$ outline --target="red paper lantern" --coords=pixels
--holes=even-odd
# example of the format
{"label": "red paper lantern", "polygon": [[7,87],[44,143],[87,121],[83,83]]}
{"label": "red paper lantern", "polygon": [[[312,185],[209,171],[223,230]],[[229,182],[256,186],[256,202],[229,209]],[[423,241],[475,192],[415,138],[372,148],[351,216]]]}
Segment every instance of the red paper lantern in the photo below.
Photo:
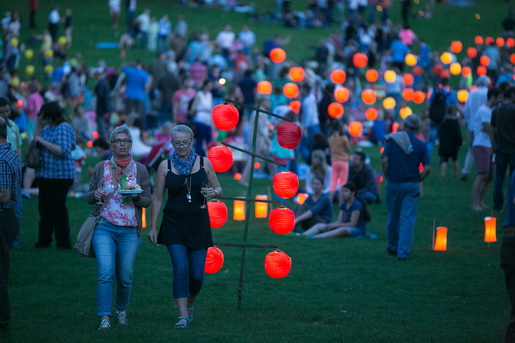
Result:
{"label": "red paper lantern", "polygon": [[295,216],[293,211],[286,207],[282,206],[271,211],[269,218],[269,225],[272,231],[278,234],[282,235],[290,233],[294,229],[295,223]]}
{"label": "red paper lantern", "polygon": [[462,70],[462,74],[464,77],[468,77],[471,73],[471,68],[469,67],[463,67]]}
{"label": "red paper lantern", "polygon": [[271,94],[272,92],[272,84],[268,81],[260,81],[257,85],[257,92],[260,94]]}
{"label": "red paper lantern", "polygon": [[511,48],[515,46],[515,39],[512,37],[510,37],[506,39],[506,44],[509,45],[507,46]]}
{"label": "red paper lantern", "polygon": [[362,95],[362,101],[366,104],[371,105],[375,103],[376,99],[376,94],[374,90],[366,89],[368,90],[363,90]]}
{"label": "red paper lantern", "polygon": [[225,146],[213,146],[208,152],[207,156],[212,164],[215,171],[221,173],[225,172],[230,169],[233,163],[233,155],[232,151]]}
{"label": "red paper lantern", "polygon": [[360,68],[362,68],[366,66],[368,62],[368,58],[366,54],[361,53],[357,53],[353,55],[352,60],[353,63],[355,67]]}
{"label": "red paper lantern", "polygon": [[406,85],[410,85],[413,84],[414,80],[414,76],[412,74],[408,73],[407,73],[403,75],[403,81]]}
{"label": "red paper lantern", "polygon": [[289,103],[289,108],[294,112],[298,114],[299,112],[300,114],[301,103],[302,102],[298,100],[294,100]]}
{"label": "red paper lantern", "polygon": [[415,93],[413,89],[409,88],[404,88],[402,92],[402,96],[405,101],[411,101],[413,98]]}
{"label": "red paper lantern", "polygon": [[460,53],[462,51],[463,45],[460,41],[453,41],[450,47],[452,52],[455,53]]}
{"label": "red paper lantern", "polygon": [[420,104],[424,102],[426,96],[424,92],[420,91],[416,91],[414,94],[413,98],[413,102],[417,104]]}
{"label": "red paper lantern", "polygon": [[291,67],[289,71],[289,75],[292,81],[296,82],[300,82],[304,80],[305,73],[303,68],[301,67]]}
{"label": "red paper lantern", "polygon": [[478,76],[485,76],[487,73],[487,69],[486,67],[481,65],[477,67],[476,72]]}
{"label": "red paper lantern", "polygon": [[282,147],[286,149],[294,149],[300,144],[302,137],[302,129],[298,124],[290,122],[283,122],[278,126],[277,131],[277,136],[276,134],[278,144]]}
{"label": "red paper lantern", "polygon": [[394,133],[398,131],[400,124],[398,122],[394,122],[393,124],[392,122],[392,133]]}
{"label": "red paper lantern", "polygon": [[205,273],[215,273],[219,271],[222,267],[224,263],[224,257],[223,253],[219,248],[215,247],[209,247],[207,252],[205,264]]}
{"label": "red paper lantern", "polygon": [[505,45],[505,41],[503,37],[497,37],[495,41],[497,46],[499,47],[503,47]]}
{"label": "red paper lantern", "polygon": [[228,216],[228,210],[226,206],[222,201],[216,200],[212,200],[207,202],[210,226],[213,230],[222,226],[226,223]]}
{"label": "red paper lantern", "polygon": [[267,274],[268,275],[273,278],[282,278],[288,275],[291,269],[292,261],[290,257],[283,252],[274,251],[268,254],[265,259],[264,263],[264,267]]}
{"label": "red paper lantern", "polygon": [[493,43],[494,43],[494,38],[492,37],[485,37],[484,43],[486,44],[484,45],[489,45]]}
{"label": "red paper lantern", "polygon": [[235,173],[234,175],[234,179],[238,181],[242,179],[242,174],[240,173]]}
{"label": "red paper lantern", "polygon": [[378,79],[379,74],[378,74],[377,70],[373,69],[368,69],[365,75],[368,82],[376,82]]}
{"label": "red paper lantern", "polygon": [[363,126],[361,122],[355,121],[351,121],[348,126],[349,134],[353,137],[360,137],[363,131]]}
{"label": "red paper lantern", "polygon": [[424,71],[423,72],[423,68],[419,66],[414,66],[412,70],[413,74],[418,76],[422,76]]}
{"label": "red paper lantern", "polygon": [[344,103],[347,101],[348,101],[350,94],[349,90],[345,87],[343,87],[335,89],[334,94],[336,100],[340,102]]}
{"label": "red paper lantern", "polygon": [[299,90],[298,86],[296,84],[292,83],[286,83],[283,87],[283,94],[288,98],[295,98],[298,96]]}
{"label": "red paper lantern", "polygon": [[377,120],[378,112],[376,108],[368,108],[365,113],[367,120],[372,121],[374,121],[376,118]]}
{"label": "red paper lantern", "polygon": [[477,55],[477,49],[473,47],[469,47],[466,52],[468,57],[471,58],[475,58]]}
{"label": "red paper lantern", "polygon": [[228,104],[219,104],[213,108],[212,115],[213,123],[219,130],[228,131],[233,129],[237,125],[239,118],[239,113],[235,106]]}
{"label": "red paper lantern", "polygon": [[488,56],[485,55],[480,57],[480,63],[481,65],[486,67],[487,66],[490,64],[490,60]]}
{"label": "red paper lantern", "polygon": [[336,84],[340,84],[344,83],[346,79],[346,72],[340,69],[336,69],[332,71],[331,70],[330,77],[331,81]]}
{"label": "red paper lantern", "polygon": [[286,52],[283,49],[279,48],[275,48],[270,51],[270,59],[275,63],[281,63],[285,60],[286,56]]}
{"label": "red paper lantern", "polygon": [[513,54],[511,54],[510,57],[510,62],[513,64],[515,64],[515,53]]}
{"label": "red paper lantern", "polygon": [[484,41],[483,37],[479,36],[475,36],[474,40],[475,44],[480,45],[484,43]]}
{"label": "red paper lantern", "polygon": [[341,117],[344,113],[344,108],[341,104],[337,102],[332,102],[334,103],[329,104],[327,109],[328,113],[329,116],[333,118],[337,118]]}
{"label": "red paper lantern", "polygon": [[289,199],[287,198],[291,198],[297,194],[299,185],[299,180],[297,175],[290,171],[285,172],[280,172],[275,175],[273,179],[273,190],[279,197]]}

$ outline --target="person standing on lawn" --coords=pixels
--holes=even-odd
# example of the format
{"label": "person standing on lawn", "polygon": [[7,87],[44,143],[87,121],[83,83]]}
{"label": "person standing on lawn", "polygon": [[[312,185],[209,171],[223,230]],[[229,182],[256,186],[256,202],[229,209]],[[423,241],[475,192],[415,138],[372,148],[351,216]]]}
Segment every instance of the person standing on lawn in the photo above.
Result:
{"label": "person standing on lawn", "polygon": [[511,306],[510,320],[505,335],[505,342],[515,342],[515,171],[511,173],[509,185],[509,191],[507,201],[505,222],[503,224],[504,230],[504,234],[502,242],[501,251],[500,263],[505,275],[505,280]]}
{"label": "person standing on lawn", "polygon": [[[389,134],[386,138],[385,148],[382,157],[382,168],[387,180],[386,193],[386,203],[388,211],[387,227],[388,233],[388,246],[387,251],[391,254],[397,256],[399,260],[406,260],[411,250],[417,205],[420,194],[420,183],[430,174],[430,160],[426,144],[414,136],[419,131],[420,121],[419,117],[413,114],[406,117],[403,122],[405,131]],[[424,167],[423,172],[419,172],[420,163]]]}
{"label": "person standing on lawn", "polygon": [[7,122],[0,116],[0,331],[4,331],[8,329],[10,318],[10,304],[8,292],[8,279],[10,263],[9,261],[11,248],[17,234],[19,227],[18,220],[14,211],[21,189],[21,164],[16,152],[11,149],[11,144],[7,143]]}

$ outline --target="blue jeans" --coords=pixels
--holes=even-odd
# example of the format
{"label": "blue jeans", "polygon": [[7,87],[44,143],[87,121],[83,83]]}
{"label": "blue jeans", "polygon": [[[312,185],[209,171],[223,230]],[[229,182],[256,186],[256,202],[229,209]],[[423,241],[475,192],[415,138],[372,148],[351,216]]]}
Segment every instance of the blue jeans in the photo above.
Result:
{"label": "blue jeans", "polygon": [[417,182],[396,183],[392,182],[387,182],[386,191],[386,203],[388,211],[387,227],[388,231],[388,248],[392,251],[397,251],[397,257],[406,258],[409,254],[411,250],[417,205],[420,194],[419,183]]}
{"label": "blue jeans", "polygon": [[430,128],[428,141],[426,145],[428,149],[428,153],[431,158],[432,154],[432,151],[435,145],[438,138],[438,133],[440,125],[440,123],[437,123],[432,120],[430,120]]}
{"label": "blue jeans", "polygon": [[97,316],[110,316],[112,303],[112,284],[116,275],[117,284],[115,306],[119,309],[124,309],[128,306],[129,302],[132,285],[133,267],[135,259],[141,243],[140,239],[135,228],[116,226],[105,221],[101,220],[95,229],[92,239],[92,245],[96,255],[97,265]]}
{"label": "blue jeans", "polygon": [[358,191],[358,197],[362,200],[366,202],[367,204],[371,204],[379,202],[379,197],[375,193],[368,191],[362,190],[364,191]]}
{"label": "blue jeans", "polygon": [[194,250],[188,249],[185,245],[177,244],[172,244],[167,246],[171,259],[173,270],[173,298],[186,298],[191,295],[195,296],[200,292],[204,278],[204,271],[207,249]]}
{"label": "blue jeans", "polygon": [[198,155],[202,156],[206,156],[206,154],[203,148],[203,142],[205,142],[206,146],[212,141],[212,130],[211,126],[198,122],[195,122],[196,130],[197,130],[195,144],[195,150]]}
{"label": "blue jeans", "polygon": [[509,165],[510,176],[515,169],[515,149],[511,148],[499,148],[495,150],[495,178],[493,195],[494,205],[494,209],[498,211],[502,210],[504,204],[503,185],[507,169]]}

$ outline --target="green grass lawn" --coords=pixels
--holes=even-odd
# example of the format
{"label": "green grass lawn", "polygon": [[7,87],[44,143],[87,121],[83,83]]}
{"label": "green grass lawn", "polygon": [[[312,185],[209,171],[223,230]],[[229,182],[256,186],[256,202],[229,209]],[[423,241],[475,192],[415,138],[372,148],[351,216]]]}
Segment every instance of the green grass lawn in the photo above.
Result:
{"label": "green grass lawn", "polygon": [[[470,212],[471,180],[464,182],[448,177],[441,182],[438,177],[436,154],[433,158],[433,172],[424,184],[424,192],[419,202],[412,254],[407,262],[400,262],[386,253],[386,211],[384,202],[369,207],[373,217],[367,231],[379,235],[378,239],[346,239],[312,240],[291,235],[279,236],[270,231],[266,219],[251,219],[248,242],[252,244],[276,245],[293,259],[292,272],[284,279],[270,279],[262,268],[268,249],[248,249],[241,312],[237,308],[241,249],[221,247],[225,255],[225,265],[218,273],[206,275],[205,285],[196,305],[195,321],[188,330],[175,330],[176,312],[171,294],[171,267],[166,248],[150,245],[143,230],[141,249],[135,265],[132,301],[128,309],[129,327],[120,327],[115,324],[109,332],[97,332],[95,289],[96,283],[95,259],[85,259],[72,251],[34,250],[38,227],[37,198],[25,199],[21,238],[22,247],[13,250],[11,260],[10,291],[13,317],[10,332],[0,335],[0,342],[166,342],[170,341],[215,342],[500,342],[509,312],[508,300],[499,263],[499,243],[483,243],[483,218],[491,212]],[[478,0],[475,7],[463,8],[438,4],[432,20],[412,20],[415,31],[434,48],[443,51],[453,39],[461,39],[466,47],[471,45],[474,35],[501,36],[500,21],[506,16],[506,5],[500,1]],[[60,0],[60,8],[72,7],[74,11],[74,45],[71,52],[81,52],[89,66],[101,58],[114,65],[121,64],[117,50],[95,50],[96,42],[117,41],[121,30],[111,31],[106,1],[82,1]],[[237,31],[246,21],[246,16],[212,9],[179,8],[176,1],[155,0],[146,2],[154,14],[169,13],[173,21],[177,14],[183,13],[191,31],[208,29],[212,38],[229,21]],[[286,48],[289,58],[297,60],[314,55],[312,47],[336,28],[304,31],[287,29],[272,23],[250,23],[260,43],[277,32],[292,36],[292,41]],[[220,243],[241,243],[244,223],[229,220],[226,225],[213,231],[214,241]],[[91,209],[83,199],[70,198],[68,204],[73,238]],[[433,224],[449,227],[447,252],[435,252],[431,249]],[[225,196],[242,196],[246,190],[228,176],[220,176]],[[40,29],[46,26],[46,18],[52,2],[41,2],[37,20]],[[0,1],[0,13],[13,6],[21,6],[22,15],[26,18],[26,2]],[[378,148],[367,148],[374,168],[380,172]],[[256,180],[256,194],[266,193],[271,180]],[[127,59],[138,57],[148,62],[152,54],[132,49]],[[259,11],[273,5],[272,0],[255,2]],[[398,21],[400,4],[395,1],[391,16]],[[502,214],[495,214],[498,219],[498,236],[502,239]],[[298,1],[293,6],[301,9],[307,1]],[[96,160],[88,156],[87,164],[94,164]],[[487,203],[491,205],[492,195],[487,193]],[[477,12],[481,20],[474,19]]]}

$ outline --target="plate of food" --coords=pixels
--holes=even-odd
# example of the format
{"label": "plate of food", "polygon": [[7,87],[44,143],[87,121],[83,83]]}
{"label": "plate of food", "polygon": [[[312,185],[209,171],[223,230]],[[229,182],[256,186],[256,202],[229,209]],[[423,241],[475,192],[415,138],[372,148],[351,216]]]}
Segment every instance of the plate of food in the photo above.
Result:
{"label": "plate of food", "polygon": [[139,185],[135,185],[137,186],[127,186],[126,188],[118,190],[118,193],[122,195],[126,195],[141,194],[143,191]]}

